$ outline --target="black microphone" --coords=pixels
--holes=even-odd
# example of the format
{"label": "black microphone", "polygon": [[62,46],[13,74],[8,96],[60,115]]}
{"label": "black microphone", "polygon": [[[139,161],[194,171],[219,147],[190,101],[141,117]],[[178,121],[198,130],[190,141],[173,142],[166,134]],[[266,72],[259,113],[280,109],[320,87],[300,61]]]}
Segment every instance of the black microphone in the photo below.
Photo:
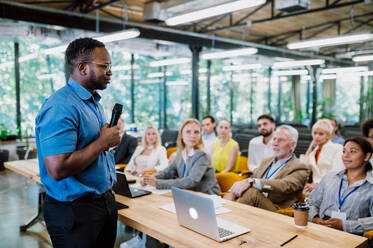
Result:
{"label": "black microphone", "polygon": [[118,103],[116,103],[113,108],[112,112],[112,116],[110,122],[109,127],[113,127],[113,126],[117,125],[119,119],[121,115],[123,107],[124,106]]}

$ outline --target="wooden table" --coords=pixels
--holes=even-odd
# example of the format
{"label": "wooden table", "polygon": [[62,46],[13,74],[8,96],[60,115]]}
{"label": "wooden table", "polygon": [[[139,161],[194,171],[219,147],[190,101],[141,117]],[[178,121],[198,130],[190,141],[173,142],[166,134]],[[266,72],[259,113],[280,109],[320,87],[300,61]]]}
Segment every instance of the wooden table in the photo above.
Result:
{"label": "wooden table", "polygon": [[[162,195],[153,194],[132,199],[120,195],[116,195],[116,200],[130,207],[127,209],[123,209],[118,211],[119,220],[128,225],[174,247],[252,247],[277,247],[296,234],[299,236],[283,247],[339,247],[368,247],[368,242],[367,238],[355,235],[312,223],[310,223],[306,229],[302,230],[297,229],[294,224],[293,218],[231,201],[223,206],[230,209],[232,212],[219,215],[218,218],[223,218],[241,225],[246,226],[251,229],[251,232],[221,243],[219,243],[211,239],[178,225],[177,218],[175,214],[169,212],[159,208],[161,206],[167,204],[172,203],[172,195],[170,193]],[[40,178],[38,178],[38,167],[37,160],[28,160],[24,161],[15,161],[5,163],[5,167],[34,180],[40,182]]]}

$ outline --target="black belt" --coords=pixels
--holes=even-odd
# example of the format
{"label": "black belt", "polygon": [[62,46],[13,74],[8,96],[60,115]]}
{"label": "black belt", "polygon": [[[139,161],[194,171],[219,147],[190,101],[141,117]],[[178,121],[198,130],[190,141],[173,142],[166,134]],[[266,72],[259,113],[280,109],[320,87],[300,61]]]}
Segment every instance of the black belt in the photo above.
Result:
{"label": "black belt", "polygon": [[112,194],[111,188],[110,190],[108,190],[102,194],[88,193],[82,196],[80,199],[102,199],[106,198],[108,194]]}

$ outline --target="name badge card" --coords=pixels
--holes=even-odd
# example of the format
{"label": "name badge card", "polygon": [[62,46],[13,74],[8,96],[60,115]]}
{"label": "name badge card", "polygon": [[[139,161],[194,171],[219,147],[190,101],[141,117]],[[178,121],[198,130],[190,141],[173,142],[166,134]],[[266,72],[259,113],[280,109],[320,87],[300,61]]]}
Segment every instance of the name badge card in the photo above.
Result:
{"label": "name badge card", "polygon": [[333,211],[332,210],[331,218],[337,218],[343,220],[341,221],[345,221],[346,219],[346,214],[345,212]]}

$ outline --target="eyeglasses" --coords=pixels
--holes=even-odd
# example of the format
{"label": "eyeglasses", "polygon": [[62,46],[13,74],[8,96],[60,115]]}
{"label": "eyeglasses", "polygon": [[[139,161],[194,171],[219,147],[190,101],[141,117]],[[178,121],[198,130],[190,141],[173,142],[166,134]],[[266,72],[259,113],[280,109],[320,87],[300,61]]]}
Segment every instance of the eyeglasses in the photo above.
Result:
{"label": "eyeglasses", "polygon": [[91,61],[85,63],[90,63],[95,64],[100,66],[104,69],[106,73],[111,70],[112,64],[110,63],[104,64],[98,63]]}

